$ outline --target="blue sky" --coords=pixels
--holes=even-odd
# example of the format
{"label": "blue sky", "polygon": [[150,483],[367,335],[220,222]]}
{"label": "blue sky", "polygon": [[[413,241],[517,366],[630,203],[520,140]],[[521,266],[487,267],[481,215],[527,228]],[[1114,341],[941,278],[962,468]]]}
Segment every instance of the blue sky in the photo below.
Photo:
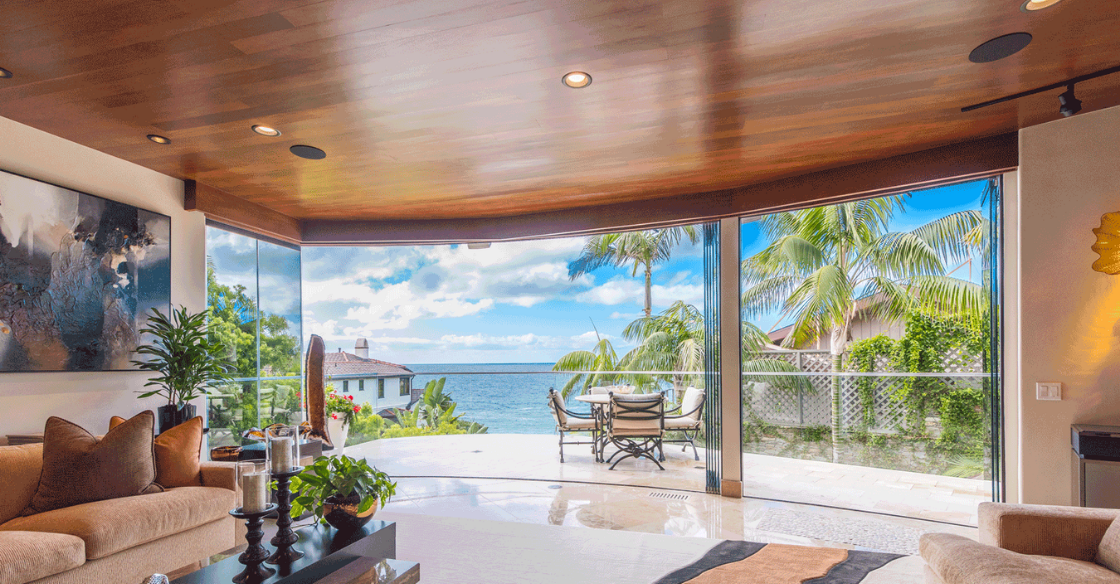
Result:
{"label": "blue sky", "polygon": [[[570,281],[567,264],[579,256],[586,237],[494,244],[485,250],[470,250],[464,245],[411,247],[306,247],[302,253],[303,333],[323,335],[329,350],[352,350],[357,337],[368,338],[372,357],[403,364],[438,363],[508,363],[553,362],[569,351],[591,348],[598,334],[610,339],[621,354],[633,346],[620,337],[624,326],[641,315],[643,290],[641,275],[631,277],[630,269],[604,268]],[[670,262],[655,267],[653,295],[654,311],[662,310],[678,299],[703,307],[702,246],[685,243],[676,250]],[[954,211],[980,208],[984,182],[975,182],[918,192],[907,201],[907,213],[896,215],[891,230],[908,230]],[[238,237],[219,232],[208,237],[209,250],[223,280],[240,279],[231,273],[233,267],[245,263],[247,250]],[[766,246],[754,223],[744,223],[741,232],[744,258]],[[294,290],[291,285],[278,286],[261,279],[266,296]],[[755,322],[768,331],[778,322],[775,314]]]}

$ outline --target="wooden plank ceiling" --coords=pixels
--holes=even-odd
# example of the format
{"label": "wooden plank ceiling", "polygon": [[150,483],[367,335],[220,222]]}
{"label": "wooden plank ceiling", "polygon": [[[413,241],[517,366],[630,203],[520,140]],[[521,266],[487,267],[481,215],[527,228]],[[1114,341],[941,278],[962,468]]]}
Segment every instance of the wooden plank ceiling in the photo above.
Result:
{"label": "wooden plank ceiling", "polygon": [[[1113,0],[1066,0],[1052,8],[1026,14],[1015,0],[740,0],[504,0],[9,0],[0,15],[0,65],[15,75],[0,81],[0,115],[173,176],[194,180],[297,219],[374,220],[504,216],[637,201],[749,185],[991,136],[1058,118],[1057,91],[964,114],[960,107],[1120,64],[1120,4]],[[967,53],[988,38],[1019,31],[1034,34],[1033,44],[1012,57],[989,64],[970,64]],[[1120,103],[1120,74],[1077,86],[1087,112]],[[576,91],[560,84],[564,72],[589,71],[594,83]],[[306,143],[326,150],[326,160],[300,160],[287,148]],[[253,123],[277,127],[284,135],[272,139],[250,132]],[[147,133],[171,137],[169,146],[148,142]]]}

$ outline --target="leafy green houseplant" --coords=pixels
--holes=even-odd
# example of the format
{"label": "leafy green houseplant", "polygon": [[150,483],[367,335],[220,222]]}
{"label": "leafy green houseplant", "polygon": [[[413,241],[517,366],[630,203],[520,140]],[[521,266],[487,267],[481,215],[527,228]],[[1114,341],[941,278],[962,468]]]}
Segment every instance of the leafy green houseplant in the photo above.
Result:
{"label": "leafy green houseplant", "polygon": [[206,327],[208,311],[193,313],[183,306],[166,315],[154,308],[146,326],[139,332],[154,337],[153,342],[136,347],[135,353],[148,356],[144,361],[131,361],[141,370],[156,373],[144,386],[156,388],[140,392],[140,399],[158,395],[167,399],[168,405],[159,407],[159,432],[163,431],[195,417],[195,406],[188,404],[192,400],[209,393],[208,386],[230,380],[230,367],[224,359],[223,345],[208,338]]}
{"label": "leafy green houseplant", "polygon": [[395,493],[396,485],[387,474],[370,466],[366,461],[340,455],[318,458],[300,474],[291,480],[291,491],[296,494],[292,503],[291,513],[293,518],[300,517],[306,511],[310,511],[319,519],[342,531],[357,530],[371,519],[379,504],[383,508]]}

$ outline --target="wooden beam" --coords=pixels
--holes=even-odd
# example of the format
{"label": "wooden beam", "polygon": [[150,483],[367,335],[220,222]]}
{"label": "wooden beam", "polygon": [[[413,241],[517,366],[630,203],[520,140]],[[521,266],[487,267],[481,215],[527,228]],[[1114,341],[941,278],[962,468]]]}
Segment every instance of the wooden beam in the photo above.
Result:
{"label": "wooden beam", "polygon": [[235,227],[290,243],[300,244],[302,239],[301,228],[298,220],[265,207],[239,198],[217,189],[188,179],[185,183],[184,209],[203,212],[209,219]]}
{"label": "wooden beam", "polygon": [[713,221],[725,217],[759,215],[773,212],[921,189],[991,176],[1016,168],[1018,164],[1018,134],[1013,132],[991,137],[884,159],[850,165],[745,187],[643,201],[499,218],[478,218],[451,220],[342,221],[338,220],[305,220],[301,222],[304,245],[433,244],[464,242],[509,241],[548,237],[570,236]]}

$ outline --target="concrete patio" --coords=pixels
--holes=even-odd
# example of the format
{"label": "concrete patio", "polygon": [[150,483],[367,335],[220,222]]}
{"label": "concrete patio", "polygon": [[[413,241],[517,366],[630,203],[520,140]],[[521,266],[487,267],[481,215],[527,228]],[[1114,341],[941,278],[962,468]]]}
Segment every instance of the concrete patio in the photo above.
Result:
{"label": "concrete patio", "polygon": [[[664,472],[648,461],[626,460],[611,472],[605,464],[596,463],[589,446],[565,446],[565,463],[559,463],[556,435],[479,434],[388,439],[347,447],[345,454],[365,459],[394,477],[439,477],[513,479],[622,485],[705,492],[704,450],[700,449],[700,461],[694,461],[691,448],[683,454],[679,446],[667,448]],[[990,500],[990,483],[986,481],[749,454],[743,454],[744,497],[826,506],[971,526],[976,526],[978,503]]]}

